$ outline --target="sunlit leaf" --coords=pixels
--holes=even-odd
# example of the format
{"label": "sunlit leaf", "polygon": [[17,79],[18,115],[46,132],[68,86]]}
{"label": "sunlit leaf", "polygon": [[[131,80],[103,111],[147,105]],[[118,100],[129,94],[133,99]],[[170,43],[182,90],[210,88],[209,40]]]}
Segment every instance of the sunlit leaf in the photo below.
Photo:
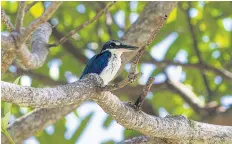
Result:
{"label": "sunlit leaf", "polygon": [[37,18],[42,15],[44,11],[44,7],[42,3],[40,2],[36,3],[30,10],[30,12],[32,15],[33,16],[36,18]]}
{"label": "sunlit leaf", "polygon": [[177,15],[177,8],[174,8],[170,14],[169,15],[167,20],[167,24],[175,20]]}

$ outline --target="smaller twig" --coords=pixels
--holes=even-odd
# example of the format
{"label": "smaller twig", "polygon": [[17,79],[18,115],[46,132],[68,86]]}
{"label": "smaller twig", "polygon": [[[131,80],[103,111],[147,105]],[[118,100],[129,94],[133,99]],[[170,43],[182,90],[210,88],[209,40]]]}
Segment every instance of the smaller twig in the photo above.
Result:
{"label": "smaller twig", "polygon": [[24,44],[29,38],[32,34],[41,24],[46,22],[53,14],[58,8],[61,4],[63,2],[59,1],[55,1],[50,4],[50,5],[41,16],[28,25],[23,32],[20,38],[20,42],[18,43]]}
{"label": "smaller twig", "polygon": [[177,65],[182,66],[188,68],[192,68],[197,69],[203,72],[212,72],[223,77],[225,81],[226,80],[227,80],[231,81],[232,79],[232,72],[229,71],[223,68],[220,68],[220,69],[207,64],[208,63],[183,63],[176,61],[178,62],[175,62],[170,60],[166,60],[158,61],[154,59],[150,60],[143,60],[142,62],[146,63],[150,63],[155,64],[159,67],[166,67],[168,65]]}
{"label": "smaller twig", "polygon": [[61,80],[55,81],[57,80],[54,80],[48,76],[40,74],[41,73],[37,73],[32,71],[31,70],[27,71],[21,68],[17,68],[17,69],[16,73],[12,73],[16,75],[16,76],[27,75],[33,78],[34,79],[38,80],[39,81],[45,85],[54,86],[58,85],[67,84],[67,82]]}
{"label": "smaller twig", "polygon": [[121,25],[118,25],[114,17],[113,16],[113,15],[110,11],[110,15],[114,24],[118,27],[118,29],[124,32],[125,32],[125,29],[121,27],[119,26]]}
{"label": "smaller twig", "polygon": [[137,79],[138,75],[137,73],[136,75],[136,69],[139,61],[145,50],[148,45],[152,43],[152,42],[155,38],[158,33],[165,22],[166,18],[167,20],[167,15],[164,16],[166,17],[161,17],[159,24],[160,24],[151,34],[147,41],[145,42],[143,46],[140,47],[138,52],[136,56],[135,55],[135,60],[132,62],[129,73],[128,78],[116,84],[111,85],[103,87],[102,90],[103,91],[112,91],[123,87],[129,83],[130,81],[131,83]]}
{"label": "smaller twig", "polygon": [[94,16],[91,20],[87,21],[74,29],[75,30],[70,31],[66,36],[60,39],[60,40],[53,44],[49,44],[48,46],[49,48],[52,47],[57,46],[64,43],[64,42],[68,40],[69,36],[70,37],[80,30],[84,28],[90,24],[97,20],[111,7],[115,2],[114,0],[113,2],[109,3],[106,7]]}
{"label": "smaller twig", "polygon": [[136,70],[136,68],[140,59],[144,52],[147,46],[150,45],[155,38],[158,33],[165,22],[166,18],[167,20],[167,15],[163,16],[165,17],[161,17],[159,24],[159,26],[153,31],[148,39],[140,49],[137,54],[134,61],[133,62],[130,69],[130,73],[134,73]]}
{"label": "smaller twig", "polygon": [[1,18],[2,24],[3,22],[6,26],[9,32],[12,32],[15,28],[13,24],[12,24],[10,19],[9,18],[6,14],[2,7],[1,8]]}
{"label": "smaller twig", "polygon": [[31,4],[27,5],[26,9],[25,7],[25,12],[28,12],[31,8],[32,7],[38,2],[40,1],[33,1]]}
{"label": "smaller twig", "polygon": [[129,77],[128,77],[125,79],[115,84],[104,86],[106,87],[101,88],[102,91],[113,91],[121,88],[127,85],[130,81],[134,81],[138,79],[142,74],[140,71],[139,73],[135,74],[133,78],[132,79],[134,80],[129,79]]}
{"label": "smaller twig", "polygon": [[20,32],[21,29],[23,25],[24,16],[25,12],[26,5],[26,1],[22,1],[18,3],[20,4],[19,5],[16,19],[16,31],[19,32]]}
{"label": "smaller twig", "polygon": [[152,77],[150,77],[143,89],[143,93],[139,96],[134,105],[135,105],[136,109],[136,110],[140,110],[141,107],[144,101],[146,96],[147,96],[148,92],[150,89],[154,81],[154,78]]}

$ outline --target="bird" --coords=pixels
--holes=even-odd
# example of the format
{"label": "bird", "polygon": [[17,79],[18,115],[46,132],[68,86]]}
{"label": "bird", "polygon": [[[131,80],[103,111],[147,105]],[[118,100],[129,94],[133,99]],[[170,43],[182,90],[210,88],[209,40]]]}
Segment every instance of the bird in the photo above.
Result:
{"label": "bird", "polygon": [[121,64],[121,57],[122,53],[126,52],[130,52],[135,50],[139,48],[138,47],[129,45],[127,45],[117,40],[110,40],[104,44],[100,52],[94,56],[88,61],[86,66],[80,78],[81,79],[86,75],[92,73],[98,74],[102,79],[104,85],[108,85],[108,84],[115,76],[120,68]]}

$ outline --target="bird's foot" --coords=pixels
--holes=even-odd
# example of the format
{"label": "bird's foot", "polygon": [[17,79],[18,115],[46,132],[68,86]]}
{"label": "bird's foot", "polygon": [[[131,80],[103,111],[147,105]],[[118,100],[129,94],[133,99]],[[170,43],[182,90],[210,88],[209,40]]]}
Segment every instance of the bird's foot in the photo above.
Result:
{"label": "bird's foot", "polygon": [[128,78],[130,83],[132,83],[138,79],[138,77],[143,73],[133,73],[129,74]]}
{"label": "bird's foot", "polygon": [[132,74],[128,76],[130,84],[131,83],[133,83],[136,79],[136,75],[134,74]]}
{"label": "bird's foot", "polygon": [[125,102],[125,106],[126,105],[132,108],[136,111],[140,111],[140,106],[137,105],[132,103],[133,102],[127,101],[129,102]]}

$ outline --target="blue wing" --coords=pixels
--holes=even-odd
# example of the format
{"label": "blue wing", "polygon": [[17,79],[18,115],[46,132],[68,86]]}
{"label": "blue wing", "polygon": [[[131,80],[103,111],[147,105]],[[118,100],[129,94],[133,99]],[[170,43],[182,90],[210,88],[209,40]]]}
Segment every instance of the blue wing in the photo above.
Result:
{"label": "blue wing", "polygon": [[100,74],[103,70],[108,64],[109,58],[111,57],[111,53],[107,51],[106,51],[102,53],[101,53],[97,55],[96,55],[89,60],[80,78],[81,80],[83,76],[87,74],[92,73]]}

